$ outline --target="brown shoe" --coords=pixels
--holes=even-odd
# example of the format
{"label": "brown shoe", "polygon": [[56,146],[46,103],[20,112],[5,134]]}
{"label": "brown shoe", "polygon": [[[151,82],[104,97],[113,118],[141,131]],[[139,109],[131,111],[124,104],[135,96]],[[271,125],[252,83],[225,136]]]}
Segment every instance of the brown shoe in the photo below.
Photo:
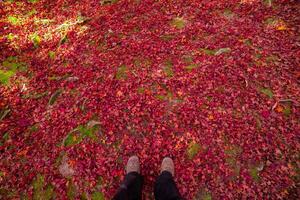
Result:
{"label": "brown shoe", "polygon": [[128,160],[126,167],[126,172],[127,174],[131,172],[135,172],[140,173],[140,167],[139,158],[136,156],[131,156]]}
{"label": "brown shoe", "polygon": [[168,157],[165,157],[162,162],[161,167],[161,172],[166,171],[170,172],[172,175],[173,177],[174,175],[174,170],[175,172],[174,167],[174,163],[172,159]]}

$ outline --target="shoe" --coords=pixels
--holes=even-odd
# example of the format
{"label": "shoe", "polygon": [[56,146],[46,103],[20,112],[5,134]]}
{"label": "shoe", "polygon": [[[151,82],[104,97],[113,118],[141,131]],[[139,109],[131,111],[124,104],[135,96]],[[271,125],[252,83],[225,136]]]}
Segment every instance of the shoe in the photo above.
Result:
{"label": "shoe", "polygon": [[171,173],[172,175],[173,177],[174,175],[174,170],[175,172],[174,167],[174,163],[172,159],[168,157],[165,157],[162,162],[161,167],[161,174],[163,171],[167,171]]}
{"label": "shoe", "polygon": [[140,173],[140,167],[139,158],[136,156],[131,156],[128,160],[126,167],[126,172],[127,174],[131,172],[135,172]]}

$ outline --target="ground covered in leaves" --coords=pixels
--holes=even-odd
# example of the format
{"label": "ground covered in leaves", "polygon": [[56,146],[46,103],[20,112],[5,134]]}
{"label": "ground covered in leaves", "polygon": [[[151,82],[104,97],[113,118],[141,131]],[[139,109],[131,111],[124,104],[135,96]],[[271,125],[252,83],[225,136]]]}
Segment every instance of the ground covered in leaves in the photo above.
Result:
{"label": "ground covered in leaves", "polygon": [[124,0],[0,0],[0,158],[0,199],[110,199],[124,176],[124,166],[129,156],[137,154],[140,158],[145,179],[145,199],[153,199],[152,186],[155,178],[159,173],[160,162],[164,156],[172,156],[176,165],[176,181],[183,196],[188,199],[295,199],[299,193],[299,147],[300,119],[299,21],[300,12],[299,1],[287,0]]}

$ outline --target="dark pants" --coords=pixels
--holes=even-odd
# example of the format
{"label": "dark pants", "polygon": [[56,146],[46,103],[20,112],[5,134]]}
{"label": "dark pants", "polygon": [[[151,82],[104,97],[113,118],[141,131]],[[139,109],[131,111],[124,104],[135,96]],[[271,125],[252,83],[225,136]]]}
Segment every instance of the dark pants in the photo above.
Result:
{"label": "dark pants", "polygon": [[[141,200],[142,198],[142,193],[143,177],[139,174],[136,172],[132,172],[128,174],[127,174],[118,191],[113,200]],[[155,199],[158,200],[180,200],[182,199],[177,188],[172,176],[168,171],[163,171],[159,176],[156,181],[154,187],[154,191]]]}

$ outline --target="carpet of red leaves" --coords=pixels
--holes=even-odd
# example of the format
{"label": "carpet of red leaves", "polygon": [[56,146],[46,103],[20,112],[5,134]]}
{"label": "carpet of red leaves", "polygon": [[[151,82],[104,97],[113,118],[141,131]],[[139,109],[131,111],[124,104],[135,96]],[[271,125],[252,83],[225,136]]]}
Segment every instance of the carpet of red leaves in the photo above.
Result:
{"label": "carpet of red leaves", "polygon": [[[0,86],[0,153],[0,199],[34,198],[39,199],[91,199],[110,199],[124,176],[124,166],[129,156],[136,154],[140,157],[142,169],[146,181],[144,199],[153,199],[152,186],[155,178],[159,173],[160,162],[164,156],[172,156],[176,165],[176,181],[183,196],[187,199],[295,199],[299,193],[299,138],[300,128],[299,23],[300,10],[299,1],[285,0],[270,1],[250,0],[108,0],[53,0],[9,1],[1,0],[0,5],[0,73],[2,82]],[[13,73],[6,77],[9,70]]]}

